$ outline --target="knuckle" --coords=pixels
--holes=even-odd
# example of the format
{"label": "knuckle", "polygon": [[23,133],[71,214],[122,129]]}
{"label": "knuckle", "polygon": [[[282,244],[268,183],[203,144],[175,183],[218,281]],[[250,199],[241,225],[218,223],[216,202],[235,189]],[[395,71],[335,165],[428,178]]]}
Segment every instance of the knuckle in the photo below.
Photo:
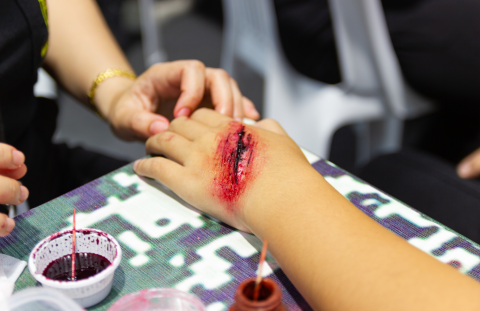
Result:
{"label": "knuckle", "polygon": [[230,78],[230,82],[234,87],[238,88],[238,84],[236,80],[232,78]]}
{"label": "knuckle", "polygon": [[[11,157],[9,154],[10,149],[7,145],[3,144],[1,144],[0,147],[0,164],[6,165],[9,161],[10,156]],[[10,153],[11,155],[11,152]]]}
{"label": "knuckle", "polygon": [[181,116],[174,119],[170,122],[170,126],[169,129],[178,127],[179,125],[188,120],[188,117],[184,116]]}
{"label": "knuckle", "polygon": [[205,113],[210,109],[203,107],[201,108],[200,108],[196,110],[192,113],[191,117],[196,117],[200,116],[205,115]]}
{"label": "knuckle", "polygon": [[155,175],[156,173],[161,171],[162,167],[161,161],[163,159],[158,157],[156,158],[149,159],[149,161],[147,161],[147,166],[145,169],[149,171],[151,174]]}
{"label": "knuckle", "polygon": [[193,60],[189,61],[189,66],[190,66],[194,68],[201,70],[205,70],[205,64],[202,62],[198,60]]}
{"label": "knuckle", "polygon": [[219,77],[223,79],[231,80],[230,79],[230,77],[228,73],[223,69],[216,69],[215,74]]}
{"label": "knuckle", "polygon": [[146,70],[150,71],[156,71],[161,69],[165,64],[163,63],[157,63],[151,66],[151,67]]}
{"label": "knuckle", "polygon": [[141,123],[142,119],[142,115],[139,113],[135,113],[131,118],[130,123],[131,121],[130,126],[132,127],[137,124]]}
{"label": "knuckle", "polygon": [[171,132],[164,132],[159,138],[161,143],[165,144],[171,141],[175,136],[175,134]]}
{"label": "knuckle", "polygon": [[11,202],[15,200],[15,198],[18,198],[19,196],[20,187],[18,182],[8,178],[5,178],[3,184],[4,184],[1,190],[0,191],[0,204],[3,204]]}

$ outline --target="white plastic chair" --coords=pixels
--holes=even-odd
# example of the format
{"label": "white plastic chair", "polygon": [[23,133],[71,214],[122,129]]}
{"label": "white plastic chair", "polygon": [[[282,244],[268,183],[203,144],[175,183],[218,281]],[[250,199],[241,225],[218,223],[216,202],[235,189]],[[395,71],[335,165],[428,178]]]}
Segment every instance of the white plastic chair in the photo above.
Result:
{"label": "white plastic chair", "polygon": [[154,0],[139,0],[139,6],[141,29],[144,60],[145,67],[148,68],[155,63],[164,62],[167,60],[167,55],[163,47],[163,43],[161,33],[158,28],[160,27],[155,18],[154,9]]}
{"label": "white plastic chair", "polygon": [[39,68],[37,71],[38,76],[36,84],[34,86],[34,95],[37,97],[42,97],[52,99],[56,99],[58,94],[57,89],[56,83],[53,79],[43,68]]}
{"label": "white plastic chair", "polygon": [[[222,60],[222,67],[238,80],[236,59],[240,59],[264,77],[265,82],[264,99],[264,111],[265,117],[276,119],[297,143],[324,158],[328,157],[332,136],[342,125],[359,123],[363,125],[356,127],[358,139],[357,163],[367,161],[375,153],[395,151],[400,148],[402,127],[401,119],[415,114],[406,107],[405,102],[410,93],[405,86],[389,39],[380,5],[377,0],[330,0],[335,33],[340,56],[341,69],[344,80],[340,85],[329,85],[308,78],[297,73],[286,60],[279,41],[274,8],[271,0],[223,0],[224,12],[224,36]],[[369,121],[383,121],[377,131],[371,135]],[[370,137],[380,137],[371,143]]]}

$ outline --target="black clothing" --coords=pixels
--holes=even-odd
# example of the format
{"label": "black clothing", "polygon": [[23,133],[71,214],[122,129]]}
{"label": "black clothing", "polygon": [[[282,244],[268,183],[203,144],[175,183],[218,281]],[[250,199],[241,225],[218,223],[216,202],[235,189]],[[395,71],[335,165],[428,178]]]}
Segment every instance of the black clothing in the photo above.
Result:
{"label": "black clothing", "polygon": [[127,163],[79,148],[70,149],[64,144],[57,145],[52,143],[52,138],[55,130],[58,111],[56,104],[51,100],[34,97],[33,87],[37,79],[37,70],[41,65],[47,45],[48,35],[46,14],[42,14],[41,5],[45,1],[31,0],[1,0],[0,5],[0,108],[6,143],[11,145],[24,153],[28,172],[21,181],[31,191],[28,201],[31,208],[44,203],[64,193],[74,189]]}
{"label": "black clothing", "polygon": [[[472,0],[382,0],[386,20],[392,43],[405,79],[416,91],[434,100],[437,104],[437,111],[419,118],[405,122],[404,145],[418,151],[406,150],[393,154],[381,156],[369,163],[358,175],[371,184],[480,244],[480,185],[479,181],[463,180],[456,175],[455,166],[464,157],[480,146],[479,118],[480,114],[480,40],[480,20],[478,16],[480,1]],[[327,83],[339,83],[341,79],[330,14],[327,0],[275,0],[280,37],[286,57],[296,70],[309,77]],[[346,129],[337,132],[333,140],[330,160],[350,170],[353,158],[345,155],[354,152],[352,137]]]}
{"label": "black clothing", "polygon": [[480,228],[479,224],[480,214],[480,183],[475,180],[462,180],[456,174],[455,167],[449,163],[431,155],[422,152],[410,150],[404,150],[394,154],[380,156],[369,163],[358,176],[376,187],[397,198],[416,209],[474,241],[480,244]]}
{"label": "black clothing", "polygon": [[[480,2],[475,0],[382,0],[384,12],[393,46],[399,60],[403,75],[408,83],[420,93],[447,105],[454,104],[465,108],[480,101],[480,93],[476,90],[480,82],[480,43],[478,39],[480,32],[480,20],[477,15],[480,10]],[[314,79],[329,83],[337,83],[341,81],[330,14],[327,0],[275,0],[276,11],[281,42],[287,59],[298,71]]]}
{"label": "black clothing", "polygon": [[33,119],[37,108],[37,103],[33,94],[33,86],[37,79],[37,70],[42,62],[41,51],[48,38],[48,30],[40,9],[39,0],[2,0],[0,4],[0,109],[2,113],[7,143],[12,144],[21,141]]}

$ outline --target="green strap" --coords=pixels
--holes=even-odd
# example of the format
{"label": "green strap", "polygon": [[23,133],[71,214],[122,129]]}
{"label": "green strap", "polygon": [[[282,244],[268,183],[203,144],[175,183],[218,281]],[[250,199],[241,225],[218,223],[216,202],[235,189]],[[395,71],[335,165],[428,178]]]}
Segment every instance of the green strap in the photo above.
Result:
{"label": "green strap", "polygon": [[[48,14],[47,9],[46,0],[38,0],[39,2],[40,7],[44,20],[45,24],[47,27],[48,30]],[[41,57],[43,58],[45,56],[48,49],[48,41],[47,41],[41,50]]]}

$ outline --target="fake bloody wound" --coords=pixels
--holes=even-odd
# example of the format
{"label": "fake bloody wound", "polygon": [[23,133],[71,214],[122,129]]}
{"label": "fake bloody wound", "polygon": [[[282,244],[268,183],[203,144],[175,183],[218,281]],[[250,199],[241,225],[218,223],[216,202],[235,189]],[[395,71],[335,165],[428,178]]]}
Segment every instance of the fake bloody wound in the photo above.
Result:
{"label": "fake bloody wound", "polygon": [[242,123],[231,121],[226,131],[219,134],[219,143],[214,158],[215,174],[212,189],[212,194],[224,202],[228,211],[233,212],[236,204],[243,193],[248,186],[258,174],[258,152],[259,144],[253,132],[248,130]]}

